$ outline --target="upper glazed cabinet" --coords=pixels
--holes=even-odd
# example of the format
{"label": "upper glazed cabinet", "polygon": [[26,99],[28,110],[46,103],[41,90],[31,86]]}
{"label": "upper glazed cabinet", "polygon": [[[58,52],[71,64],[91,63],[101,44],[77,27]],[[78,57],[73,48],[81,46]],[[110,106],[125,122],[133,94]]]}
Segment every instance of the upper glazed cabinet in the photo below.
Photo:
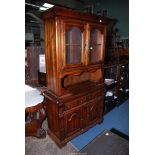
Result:
{"label": "upper glazed cabinet", "polygon": [[71,67],[86,66],[92,64],[102,63],[104,59],[103,55],[104,51],[105,37],[105,26],[98,24],[100,25],[94,25],[89,22],[83,22],[76,20],[72,21],[63,20],[64,25],[63,29],[64,47],[65,50],[63,59],[64,61],[64,67],[70,68]]}
{"label": "upper glazed cabinet", "polygon": [[55,7],[50,10],[46,11],[43,15],[44,19],[45,33],[45,41],[46,69],[47,73],[46,77],[47,81],[47,85],[51,90],[57,94],[61,95],[66,94],[68,87],[87,81],[91,83],[96,82],[94,83],[99,83],[103,82],[102,71],[102,66],[104,62],[105,45],[106,37],[106,30],[109,18],[102,18],[102,17],[79,12],[58,7]]}

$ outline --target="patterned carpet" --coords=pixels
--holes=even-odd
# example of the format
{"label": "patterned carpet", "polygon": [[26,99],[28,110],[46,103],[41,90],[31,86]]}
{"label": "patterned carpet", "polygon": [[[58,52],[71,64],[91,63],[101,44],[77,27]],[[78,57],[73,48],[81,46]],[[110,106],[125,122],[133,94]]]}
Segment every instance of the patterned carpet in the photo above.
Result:
{"label": "patterned carpet", "polygon": [[[71,143],[67,143],[67,145],[60,149],[51,138],[47,135],[46,138],[42,139],[38,139],[34,137],[26,137],[25,140],[25,155],[74,155],[72,154],[77,152],[77,151],[73,146]],[[43,123],[43,127],[46,131],[47,129],[47,121],[46,119]]]}

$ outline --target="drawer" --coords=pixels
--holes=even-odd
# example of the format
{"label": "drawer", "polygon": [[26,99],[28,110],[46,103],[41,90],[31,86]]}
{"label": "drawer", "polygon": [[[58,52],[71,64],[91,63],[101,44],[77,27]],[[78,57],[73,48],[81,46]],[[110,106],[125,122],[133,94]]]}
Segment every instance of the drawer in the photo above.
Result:
{"label": "drawer", "polygon": [[79,98],[78,98],[72,101],[65,103],[65,110],[69,110],[75,107],[79,106],[83,104],[87,101],[86,96],[84,96]]}
{"label": "drawer", "polygon": [[91,93],[86,96],[86,100],[89,101],[104,95],[105,94],[101,91],[99,91]]}
{"label": "drawer", "polygon": [[90,101],[100,97],[103,97],[104,93],[101,91],[96,91],[98,92],[93,92],[84,96],[83,96],[79,98],[74,99],[73,101],[67,102],[65,104],[65,110],[69,110],[78,106],[80,106],[89,102]]}

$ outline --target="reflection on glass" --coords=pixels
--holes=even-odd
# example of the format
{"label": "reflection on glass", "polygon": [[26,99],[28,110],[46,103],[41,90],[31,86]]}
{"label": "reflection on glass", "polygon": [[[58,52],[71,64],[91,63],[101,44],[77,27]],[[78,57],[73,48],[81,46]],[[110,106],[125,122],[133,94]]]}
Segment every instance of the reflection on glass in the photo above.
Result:
{"label": "reflection on glass", "polygon": [[66,64],[77,64],[81,63],[81,59],[82,45],[82,34],[79,28],[77,27],[71,27],[66,33]]}
{"label": "reflection on glass", "polygon": [[89,58],[91,63],[93,63],[97,62],[101,60],[101,51],[102,39],[102,35],[100,31],[96,29],[92,29],[90,33],[90,42],[89,53],[90,51]]}

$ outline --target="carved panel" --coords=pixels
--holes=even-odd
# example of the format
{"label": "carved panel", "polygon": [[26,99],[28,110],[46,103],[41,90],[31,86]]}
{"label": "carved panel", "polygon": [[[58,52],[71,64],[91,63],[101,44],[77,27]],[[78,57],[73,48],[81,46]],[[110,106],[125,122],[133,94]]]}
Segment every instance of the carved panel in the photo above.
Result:
{"label": "carved panel", "polygon": [[67,136],[69,136],[73,134],[81,129],[81,118],[82,120],[81,115],[81,110],[77,109],[79,110],[76,110],[72,112],[71,113],[66,115],[65,120],[66,118],[66,132]]}
{"label": "carved panel", "polygon": [[100,100],[96,100],[96,101],[89,105],[88,106],[88,124],[92,124],[94,122],[98,119],[101,118],[103,112],[103,108],[102,104],[103,106],[103,102],[100,98]]}

